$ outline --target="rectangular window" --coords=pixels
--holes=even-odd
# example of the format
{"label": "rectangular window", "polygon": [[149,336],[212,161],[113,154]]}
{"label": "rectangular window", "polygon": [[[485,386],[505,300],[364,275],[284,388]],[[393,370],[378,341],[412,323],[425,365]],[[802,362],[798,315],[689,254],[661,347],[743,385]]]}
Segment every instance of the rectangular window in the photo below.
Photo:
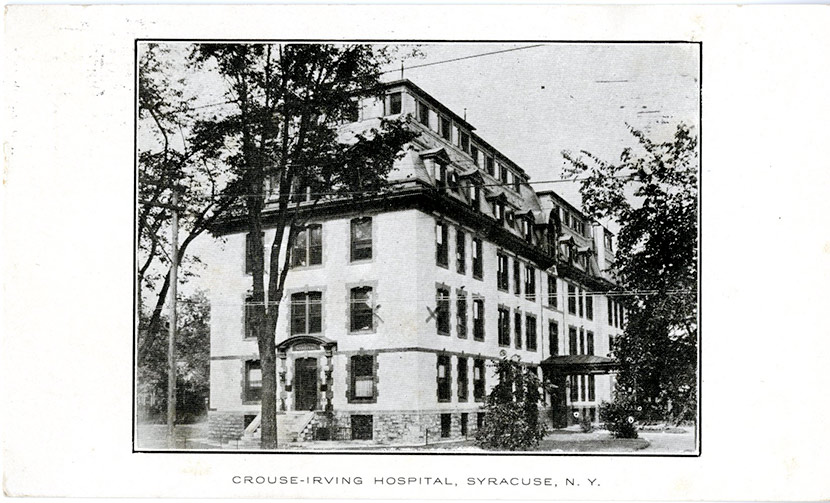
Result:
{"label": "rectangular window", "polygon": [[438,334],[443,335],[449,335],[450,329],[450,294],[448,289],[444,288],[438,288],[436,291],[436,325]]}
{"label": "rectangular window", "polygon": [[301,229],[295,236],[291,254],[291,267],[301,267],[309,265],[318,265],[322,264],[322,226],[318,224],[314,224]]}
{"label": "rectangular window", "polygon": [[473,330],[474,340],[483,341],[485,336],[484,329],[484,299],[475,299],[473,302],[473,321],[474,323]]}
{"label": "rectangular window", "polygon": [[466,413],[461,413],[461,425],[460,423],[461,431],[461,435],[465,438],[468,434],[468,429],[469,413],[464,412]]}
{"label": "rectangular window", "polygon": [[473,376],[474,392],[474,401],[483,401],[485,397],[485,382],[486,378],[485,373],[485,361],[480,359],[474,359],[474,372]]}
{"label": "rectangular window", "polygon": [[532,301],[536,301],[536,281],[535,268],[529,265],[527,265],[525,269],[525,295],[528,300]]}
{"label": "rectangular window", "polygon": [[[254,247],[254,235],[250,233],[246,234],[245,251],[245,274],[252,274],[253,270],[253,262],[255,258],[253,253]],[[262,244],[264,237],[264,233],[260,233],[260,245]]]}
{"label": "rectangular window", "polygon": [[500,164],[499,165],[499,179],[503,184],[507,184],[508,182],[508,170],[504,165]]}
{"label": "rectangular window", "polygon": [[612,242],[612,237],[610,233],[606,231],[605,230],[604,239],[605,247],[607,251],[611,252],[613,251]]}
{"label": "rectangular window", "polygon": [[505,206],[503,202],[497,200],[493,202],[493,210],[495,218],[502,224],[505,222]]}
{"label": "rectangular window", "polygon": [[481,205],[481,190],[479,186],[475,185],[469,185],[470,197],[470,204],[475,210],[480,211]]}
{"label": "rectangular window", "polygon": [[261,365],[259,360],[251,360],[245,362],[245,378],[244,389],[245,401],[257,401],[261,400],[262,380],[262,374]]}
{"label": "rectangular window", "polygon": [[528,218],[522,218],[522,230],[525,241],[529,243],[533,243],[534,239],[533,238],[533,224]]}
{"label": "rectangular window", "polygon": [[595,354],[594,343],[594,336],[593,332],[589,331],[587,331],[587,354],[589,355],[593,355]]}
{"label": "rectangular window", "polygon": [[585,375],[581,375],[579,376],[580,386],[580,398],[583,402],[587,399],[587,395],[586,391],[587,391],[586,381],[586,377]]}
{"label": "rectangular window", "polygon": [[451,141],[451,122],[449,118],[442,116],[440,118],[440,134],[442,138],[448,141]]}
{"label": "rectangular window", "polygon": [[555,321],[549,321],[549,350],[550,356],[558,356],[559,352],[558,327],[558,323]]}
{"label": "rectangular window", "polygon": [[579,331],[579,354],[585,354],[585,334],[584,329],[580,328]]}
{"label": "rectangular window", "polygon": [[344,121],[348,123],[349,122],[356,122],[359,120],[360,110],[360,103],[356,100],[350,100],[350,101],[346,110],[344,113]]}
{"label": "rectangular window", "polygon": [[608,340],[608,347],[609,351],[608,352],[608,356],[612,355],[614,351],[614,344],[615,340],[613,335],[609,335]]}
{"label": "rectangular window", "polygon": [[505,291],[509,290],[508,269],[508,257],[500,252],[497,255],[497,262],[498,266],[497,277],[497,285],[498,289]]}
{"label": "rectangular window", "polygon": [[486,171],[489,175],[494,176],[495,174],[495,162],[493,157],[487,156],[485,159],[485,167]]}
{"label": "rectangular window", "polygon": [[513,264],[513,271],[514,293],[515,295],[520,296],[521,294],[521,264],[518,259],[514,259]]}
{"label": "rectangular window", "polygon": [[620,328],[623,328],[625,321],[625,308],[622,306],[620,306]]}
{"label": "rectangular window", "polygon": [[451,423],[452,415],[448,413],[441,413],[440,416],[440,429],[441,427],[440,434],[441,438],[449,438],[451,435]]}
{"label": "rectangular window", "polygon": [[577,288],[578,311],[579,318],[580,317],[584,317],[584,293],[581,288]]}
{"label": "rectangular window", "polygon": [[607,299],[607,306],[608,324],[609,326],[613,326],[613,301],[609,296]]}
{"label": "rectangular window", "polygon": [[351,261],[366,260],[372,258],[372,217],[356,218],[351,221]]}
{"label": "rectangular window", "polygon": [[473,144],[470,148],[470,152],[474,165],[479,166],[479,149],[474,145]]}
{"label": "rectangular window", "polygon": [[619,328],[619,313],[618,315],[619,309],[619,304],[616,302],[614,302],[614,323],[613,323],[615,327]]}
{"label": "rectangular window", "polygon": [[522,182],[521,177],[514,173],[513,176],[513,188],[516,192],[520,192],[521,180]]}
{"label": "rectangular window", "polygon": [[351,357],[351,380],[352,400],[369,400],[374,398],[374,381],[375,367],[373,355],[357,355]]}
{"label": "rectangular window", "polygon": [[578,389],[578,376],[573,375],[569,376],[570,384],[569,389],[570,387],[569,393],[571,402],[575,402],[579,400],[578,394],[579,390]]}
{"label": "rectangular window", "polygon": [[594,313],[593,308],[593,292],[586,292],[586,296],[585,300],[586,306],[586,318],[589,320],[593,320]]}
{"label": "rectangular window", "polygon": [[252,294],[245,297],[244,316],[244,338],[258,338],[258,332],[254,320],[256,305],[254,303]]}
{"label": "rectangular window", "polygon": [[568,297],[567,304],[568,302],[568,313],[576,315],[576,287],[568,283],[567,289]]}
{"label": "rectangular window", "polygon": [[458,387],[458,402],[466,402],[468,399],[468,359],[463,357],[458,357],[458,377],[457,381]]}
{"label": "rectangular window", "polygon": [[458,146],[466,153],[470,153],[470,138],[469,134],[459,129],[459,142]]}
{"label": "rectangular window", "polygon": [[465,233],[460,229],[456,229],[456,258],[457,272],[460,274],[466,274],[466,237]]}
{"label": "rectangular window", "polygon": [[428,127],[430,126],[429,119],[429,108],[426,103],[422,102],[418,102],[418,119],[420,123]]}
{"label": "rectangular window", "polygon": [[595,388],[595,376],[593,375],[588,375],[588,401],[595,401],[596,397]]}
{"label": "rectangular window", "polygon": [[451,370],[450,357],[446,355],[438,355],[437,362],[437,395],[438,401],[450,401],[451,398],[450,393],[450,380]]}
{"label": "rectangular window", "polygon": [[498,344],[501,346],[510,346],[510,322],[509,320],[510,314],[509,310],[503,307],[498,307]]}
{"label": "rectangular window", "polygon": [[437,222],[435,227],[436,251],[436,264],[443,267],[448,267],[448,225],[444,222]]}
{"label": "rectangular window", "polygon": [[522,346],[522,313],[518,311],[514,313],[514,333],[516,348],[521,350]]}
{"label": "rectangular window", "polygon": [[322,331],[322,292],[302,292],[291,295],[291,335],[319,333]]}
{"label": "rectangular window", "polygon": [[473,277],[477,279],[483,279],[483,258],[482,241],[477,238],[473,238]]}
{"label": "rectangular window", "polygon": [[402,110],[402,94],[399,92],[389,94],[389,113],[386,115],[391,115],[400,114]]}
{"label": "rectangular window", "polygon": [[350,415],[351,427],[351,440],[373,440],[373,415],[362,415]]}
{"label": "rectangular window", "polygon": [[527,350],[532,351],[537,351],[537,320],[535,315],[528,314],[525,319],[526,339],[526,344]]}
{"label": "rectangular window", "polygon": [[557,309],[558,307],[558,300],[557,279],[555,276],[549,275],[547,277],[547,304],[551,307]]}
{"label": "rectangular window", "polygon": [[571,326],[568,330],[568,334],[569,336],[568,340],[569,344],[569,355],[578,355],[578,347],[577,332],[576,328]]}
{"label": "rectangular window", "polygon": [[350,289],[350,330],[353,332],[372,330],[374,314],[373,310],[374,303],[372,298],[373,292],[372,287],[364,286],[366,287],[358,287]]}
{"label": "rectangular window", "polygon": [[457,290],[457,334],[459,338],[467,338],[467,298],[466,293],[462,290]]}

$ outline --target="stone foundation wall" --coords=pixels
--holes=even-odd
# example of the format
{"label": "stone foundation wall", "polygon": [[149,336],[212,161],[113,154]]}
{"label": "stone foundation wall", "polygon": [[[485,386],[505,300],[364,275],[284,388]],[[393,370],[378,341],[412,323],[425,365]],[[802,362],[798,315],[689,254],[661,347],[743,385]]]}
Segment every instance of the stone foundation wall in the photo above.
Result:
{"label": "stone foundation wall", "polygon": [[209,437],[212,439],[226,441],[240,439],[244,431],[244,413],[238,412],[209,411],[208,416],[208,423]]}
{"label": "stone foundation wall", "polygon": [[[452,439],[457,440],[463,439],[461,423],[462,412],[439,412],[402,411],[398,412],[369,412],[365,413],[355,412],[335,412],[331,417],[330,434],[333,440],[352,440],[351,415],[372,415],[373,441],[383,444],[418,444]],[[467,433],[466,438],[473,438],[477,430],[476,421],[476,412],[468,412],[467,417]],[[441,437],[441,413],[450,414],[451,418],[449,437]],[[324,420],[318,420],[319,428],[329,424]]]}

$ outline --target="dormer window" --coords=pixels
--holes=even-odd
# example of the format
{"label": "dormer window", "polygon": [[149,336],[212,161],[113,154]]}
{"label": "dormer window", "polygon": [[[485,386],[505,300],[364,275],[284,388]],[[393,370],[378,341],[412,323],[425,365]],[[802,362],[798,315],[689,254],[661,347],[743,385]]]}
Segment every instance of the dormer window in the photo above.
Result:
{"label": "dormer window", "polygon": [[487,156],[485,159],[485,169],[488,174],[492,176],[496,175],[495,174],[495,162],[493,157]]}
{"label": "dormer window", "polygon": [[469,134],[459,129],[458,145],[465,153],[470,153],[470,138]]}
{"label": "dormer window", "polygon": [[531,222],[526,218],[522,220],[522,232],[525,239],[529,243],[533,243],[533,235]]}
{"label": "dormer window", "polygon": [[500,181],[504,184],[508,184],[508,174],[509,170],[503,165],[499,164],[499,177]]}
{"label": "dormer window", "polygon": [[422,124],[428,127],[430,126],[429,115],[429,107],[423,102],[418,102],[418,121]]}
{"label": "dormer window", "polygon": [[479,166],[480,162],[479,161],[479,149],[474,145],[473,144],[470,148],[470,152],[473,162],[476,166]]}
{"label": "dormer window", "polygon": [[480,210],[481,196],[481,189],[476,185],[472,184],[468,186],[468,187],[471,206],[477,210]]}
{"label": "dormer window", "polygon": [[441,189],[445,188],[447,184],[447,166],[439,162],[436,166],[436,173],[435,177],[437,188]]}
{"label": "dormer window", "polygon": [[458,191],[459,185],[459,181],[458,174],[455,170],[450,170],[448,174],[448,185],[450,189],[454,191]]}
{"label": "dormer window", "polygon": [[389,99],[389,106],[387,115],[394,115],[402,113],[402,93],[398,92],[396,93],[392,93],[388,95]]}
{"label": "dormer window", "polygon": [[440,126],[439,128],[439,132],[442,138],[448,141],[451,141],[451,122],[448,117],[441,116],[439,122]]}
{"label": "dormer window", "polygon": [[494,203],[494,214],[497,220],[501,223],[505,223],[505,205],[503,201],[497,200]]}

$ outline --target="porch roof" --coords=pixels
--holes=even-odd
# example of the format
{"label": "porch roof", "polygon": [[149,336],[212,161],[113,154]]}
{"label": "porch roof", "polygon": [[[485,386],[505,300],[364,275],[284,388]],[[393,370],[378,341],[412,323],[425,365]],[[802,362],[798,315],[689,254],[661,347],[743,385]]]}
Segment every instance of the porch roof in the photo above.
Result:
{"label": "porch roof", "polygon": [[567,355],[563,356],[555,356],[549,357],[540,363],[543,369],[549,370],[555,373],[568,375],[579,374],[606,374],[617,370],[619,366],[618,362],[611,358],[604,357],[593,355]]}

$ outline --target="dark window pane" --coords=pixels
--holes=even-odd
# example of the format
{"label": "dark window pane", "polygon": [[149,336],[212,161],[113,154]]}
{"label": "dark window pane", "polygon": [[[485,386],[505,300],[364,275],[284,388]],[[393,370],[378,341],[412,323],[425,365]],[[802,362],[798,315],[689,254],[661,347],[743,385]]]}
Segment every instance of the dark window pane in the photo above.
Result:
{"label": "dark window pane", "polygon": [[457,229],[456,234],[456,254],[457,272],[463,275],[466,271],[466,238],[465,233],[461,229]]}
{"label": "dark window pane", "polygon": [[372,287],[361,287],[351,289],[350,299],[351,301],[351,325],[350,327],[352,331],[368,330],[373,328],[373,310],[371,298],[372,292]]}
{"label": "dark window pane", "polygon": [[474,339],[481,341],[485,340],[484,339],[484,301],[480,299],[476,299],[473,303],[474,313],[473,312],[474,322]]}
{"label": "dark window pane", "polygon": [[577,333],[575,327],[569,327],[569,355],[574,355],[578,354],[577,339]]}
{"label": "dark window pane", "polygon": [[515,342],[516,348],[522,348],[522,315],[519,311],[514,314],[514,328]]}
{"label": "dark window pane", "polygon": [[371,218],[352,219],[351,226],[351,261],[368,259],[372,259],[372,222]]}
{"label": "dark window pane", "polygon": [[322,302],[321,304],[322,294],[319,292],[310,292],[308,295],[309,304],[308,313],[309,311],[308,333],[320,333],[322,330]]}
{"label": "dark window pane", "polygon": [[419,102],[418,114],[419,116],[418,118],[420,123],[428,127],[429,125],[429,108],[424,102]]}
{"label": "dark window pane", "polygon": [[556,356],[559,354],[558,331],[558,324],[552,320],[549,324],[549,352],[551,356]]}
{"label": "dark window pane", "polygon": [[450,314],[450,308],[449,291],[445,289],[439,288],[436,293],[437,299],[436,315],[437,319],[437,330],[439,334],[449,334],[450,328],[449,316]]}
{"label": "dark window pane", "polygon": [[401,113],[402,109],[402,97],[401,93],[393,93],[389,95],[389,114],[392,115]]}
{"label": "dark window pane", "polygon": [[261,399],[262,379],[262,372],[259,359],[254,361],[247,361],[245,371],[245,399],[248,401],[257,401]]}
{"label": "dark window pane", "polygon": [[446,140],[451,141],[451,123],[449,119],[445,117],[440,117],[440,133],[442,137]]}
{"label": "dark window pane", "polygon": [[291,295],[291,334],[301,334],[306,333],[306,294],[301,293]]}
{"label": "dark window pane", "polygon": [[457,329],[457,334],[459,338],[467,338],[467,302],[466,295],[462,292],[457,292],[457,318],[458,322]]}
{"label": "dark window pane", "polygon": [[468,373],[467,358],[459,358],[458,363],[458,397],[459,401],[466,401],[468,397]]}
{"label": "dark window pane", "polygon": [[449,357],[445,355],[439,355],[437,363],[437,396],[439,401],[446,401],[450,400],[450,378],[451,370]]}
{"label": "dark window pane", "polygon": [[594,335],[591,331],[587,332],[587,354],[590,355],[594,355]]}
{"label": "dark window pane", "polygon": [[322,225],[314,225],[308,227],[309,239],[309,257],[308,261],[310,265],[317,265],[322,264]]}

